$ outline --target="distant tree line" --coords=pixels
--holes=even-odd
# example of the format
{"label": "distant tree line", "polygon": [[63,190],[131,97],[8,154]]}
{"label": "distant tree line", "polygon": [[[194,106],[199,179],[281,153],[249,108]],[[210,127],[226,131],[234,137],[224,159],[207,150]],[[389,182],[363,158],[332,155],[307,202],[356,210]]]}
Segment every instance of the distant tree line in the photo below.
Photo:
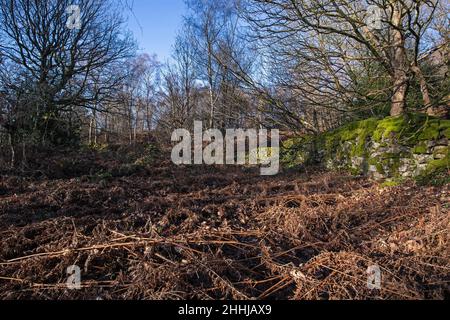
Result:
{"label": "distant tree line", "polygon": [[449,107],[449,5],[447,1],[337,0],[186,0],[188,10],[184,25],[177,38],[173,57],[174,63],[163,68],[162,91],[165,95],[165,106],[164,124],[191,125],[193,117],[220,129],[238,126],[262,126],[315,133],[334,128],[348,121],[375,116],[397,116],[409,112],[422,112],[432,116],[444,116]]}
{"label": "distant tree line", "polygon": [[[10,165],[25,163],[28,154],[37,148],[86,144],[93,146],[118,142],[135,143],[154,134],[167,139],[174,128],[191,128],[195,120],[202,120],[207,127],[221,129],[241,127],[274,127],[291,131],[316,133],[334,128],[348,121],[374,116],[401,115],[407,112],[424,112],[431,116],[440,116],[448,109],[449,95],[448,59],[449,55],[448,1],[366,0],[186,0],[187,10],[181,30],[175,40],[172,59],[162,64],[155,56],[137,53],[137,46],[127,29],[123,11],[130,4],[120,0],[0,0],[0,143]],[[68,28],[69,5],[79,5],[81,16],[77,28]]]}

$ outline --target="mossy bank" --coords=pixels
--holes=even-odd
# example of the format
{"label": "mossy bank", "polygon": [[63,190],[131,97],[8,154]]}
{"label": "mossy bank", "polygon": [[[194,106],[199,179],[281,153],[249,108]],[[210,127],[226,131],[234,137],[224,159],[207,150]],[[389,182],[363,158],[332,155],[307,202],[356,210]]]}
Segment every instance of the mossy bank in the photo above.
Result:
{"label": "mossy bank", "polygon": [[395,179],[428,177],[438,174],[444,174],[448,183],[449,156],[450,120],[446,120],[428,117],[422,114],[408,114],[400,117],[390,117],[383,119],[372,118],[348,124],[336,130],[316,136],[305,135],[285,141],[282,146],[282,162],[285,167],[291,167],[311,163],[321,163],[330,169],[343,169],[359,175],[368,175],[376,179]]}

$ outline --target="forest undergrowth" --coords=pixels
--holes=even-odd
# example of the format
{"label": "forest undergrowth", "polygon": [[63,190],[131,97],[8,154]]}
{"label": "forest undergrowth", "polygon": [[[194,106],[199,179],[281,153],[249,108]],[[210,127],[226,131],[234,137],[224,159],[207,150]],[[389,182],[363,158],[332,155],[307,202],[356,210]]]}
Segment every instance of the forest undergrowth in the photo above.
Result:
{"label": "forest undergrowth", "polygon": [[[130,150],[88,151],[80,152],[67,152],[64,156],[36,158],[34,167],[20,171],[2,171],[0,180],[0,299],[441,299],[450,298],[450,259],[449,255],[450,205],[449,187],[418,186],[412,181],[393,187],[387,187],[363,177],[353,177],[344,173],[327,172],[319,168],[293,169],[272,177],[260,177],[258,168],[185,166],[176,166],[165,160],[138,158]],[[75,264],[81,268],[81,290],[68,290],[66,268]],[[367,285],[367,268],[376,265],[381,269],[382,280],[380,289],[370,290]]]}

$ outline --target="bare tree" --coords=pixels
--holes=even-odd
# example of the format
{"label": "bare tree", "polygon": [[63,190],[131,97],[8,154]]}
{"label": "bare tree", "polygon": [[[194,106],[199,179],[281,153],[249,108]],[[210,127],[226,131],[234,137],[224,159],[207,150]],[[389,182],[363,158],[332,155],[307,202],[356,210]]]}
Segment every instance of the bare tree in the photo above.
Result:
{"label": "bare tree", "polygon": [[[47,135],[50,140],[60,124],[61,114],[65,112],[72,112],[74,107],[81,106],[85,108],[96,109],[98,100],[113,92],[122,79],[115,73],[110,70],[112,66],[119,63],[133,53],[134,45],[129,36],[122,31],[123,21],[116,2],[100,0],[71,1],[67,0],[45,1],[23,0],[1,0],[0,5],[1,16],[0,33],[4,39],[0,44],[0,53],[16,70],[13,77],[7,81],[8,89],[26,101],[28,111],[31,115],[30,129],[39,131],[43,141]],[[68,21],[70,14],[67,10],[70,5],[77,5],[80,10],[79,25],[69,29]],[[22,84],[27,83],[26,88]]]}
{"label": "bare tree", "polygon": [[[407,94],[411,75],[415,74],[421,82],[424,103],[425,107],[429,107],[430,101],[425,80],[421,75],[418,57],[424,49],[421,41],[433,18],[438,1],[401,1],[379,0],[375,1],[337,0],[321,0],[317,1],[301,0],[252,0],[247,3],[247,19],[254,27],[258,37],[270,40],[273,45],[289,45],[291,54],[302,52],[309,52],[308,61],[321,61],[321,72],[327,72],[328,81],[333,81],[333,91],[339,90],[342,94],[347,87],[346,80],[341,78],[348,68],[361,61],[371,59],[380,64],[390,76],[392,86],[391,105],[391,115],[400,115],[405,111]],[[380,17],[380,27],[369,22]],[[299,39],[298,46],[292,41],[287,40]],[[378,17],[370,17],[370,12],[374,14],[378,13]]]}

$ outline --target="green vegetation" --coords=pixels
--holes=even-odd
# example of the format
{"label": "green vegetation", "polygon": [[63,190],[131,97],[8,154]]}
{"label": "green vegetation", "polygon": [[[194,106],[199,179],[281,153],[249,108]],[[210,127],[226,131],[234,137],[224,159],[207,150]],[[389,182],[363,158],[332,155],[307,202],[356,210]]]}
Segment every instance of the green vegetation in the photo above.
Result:
{"label": "green vegetation", "polygon": [[292,138],[287,140],[282,143],[280,152],[281,154],[281,164],[286,168],[293,168],[298,166],[303,165],[308,162],[308,159],[310,155],[312,136],[304,136],[300,137]]}
{"label": "green vegetation", "polygon": [[[313,162],[319,162],[337,169],[344,169],[354,174],[367,173],[369,166],[374,167],[379,174],[396,179],[401,177],[400,167],[408,164],[408,158],[413,163],[410,168],[414,168],[413,155],[425,155],[430,153],[429,143],[448,138],[450,127],[450,120],[431,118],[424,114],[409,114],[402,116],[382,119],[370,118],[365,120],[350,123],[336,130],[316,136],[306,135],[284,141],[281,158],[283,166],[290,168]],[[441,146],[434,149],[434,157],[444,156],[444,159],[431,161],[422,176],[431,176],[448,168],[448,147]],[[368,149],[368,143],[371,139],[373,145]]]}
{"label": "green vegetation", "polygon": [[377,142],[381,142],[385,139],[390,138],[395,134],[401,135],[405,126],[405,117],[389,117],[385,119],[378,122],[375,130],[373,133],[373,140]]}
{"label": "green vegetation", "polygon": [[426,154],[428,150],[427,146],[425,142],[421,142],[413,148],[413,153],[416,154]]}
{"label": "green vegetation", "polygon": [[365,120],[348,124],[332,132],[324,134],[325,144],[325,149],[328,154],[332,154],[342,143],[349,141],[356,141],[350,153],[350,156],[364,156],[366,152],[366,143],[373,133],[377,126],[378,120],[375,118],[371,118],[366,120]]}
{"label": "green vegetation", "polygon": [[388,180],[384,182],[381,185],[382,188],[387,188],[396,187],[400,185],[401,183],[401,181],[397,180]]}
{"label": "green vegetation", "polygon": [[280,152],[279,148],[272,147],[268,147],[262,148],[264,147],[260,147],[250,151],[246,156],[246,164],[247,162],[248,164],[252,157],[256,159],[260,164],[265,163],[270,160],[273,154],[276,154]]}
{"label": "green vegetation", "polygon": [[450,169],[450,157],[447,152],[447,156],[443,159],[430,161],[426,170],[420,175],[415,179],[419,185],[425,185],[442,186],[446,184],[450,183],[450,177],[449,173]]}
{"label": "green vegetation", "polygon": [[155,160],[160,154],[161,150],[160,149],[157,145],[153,144],[147,144],[144,148],[144,155],[136,160],[134,164],[140,166],[144,166],[153,164]]}

